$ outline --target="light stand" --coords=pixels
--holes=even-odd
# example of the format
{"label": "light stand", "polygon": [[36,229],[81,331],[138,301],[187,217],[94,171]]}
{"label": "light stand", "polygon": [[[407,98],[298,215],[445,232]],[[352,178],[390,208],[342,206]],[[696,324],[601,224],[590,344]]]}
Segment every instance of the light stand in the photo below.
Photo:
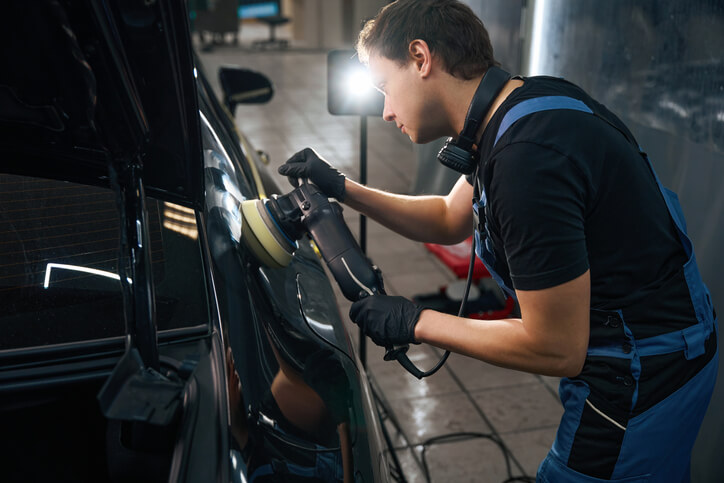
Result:
{"label": "light stand", "polygon": [[[367,137],[368,131],[367,116],[381,117],[383,112],[384,98],[382,94],[375,90],[365,67],[360,64],[354,50],[335,50],[328,53],[328,111],[333,115],[360,115],[360,184],[367,185]],[[370,384],[377,408],[383,434],[390,450],[396,472],[396,480],[405,483],[405,479],[400,462],[394,450],[392,442],[384,420],[390,421],[399,434],[404,434],[392,411],[386,403],[374,381],[370,379]],[[362,366],[366,368],[366,335],[359,329],[359,355]],[[366,217],[360,214],[360,248],[366,255]]]}
{"label": "light stand", "polygon": [[[328,53],[327,63],[328,69],[328,111],[333,115],[355,115],[360,116],[360,184],[367,185],[367,116],[382,116],[384,100],[382,94],[376,91],[370,81],[366,68],[359,61],[354,50],[333,50]],[[359,334],[359,355],[362,365],[366,368],[366,337],[360,327]],[[360,213],[360,248],[366,255],[366,217]]]}
{"label": "light stand", "polygon": [[[367,116],[361,114],[360,121],[360,182],[363,186],[367,184]],[[360,246],[362,253],[366,255],[366,240],[367,236],[366,229],[366,216],[360,213],[360,229],[359,233],[360,239]],[[366,337],[361,327],[358,332],[359,336],[359,355],[362,366],[366,368]]]}

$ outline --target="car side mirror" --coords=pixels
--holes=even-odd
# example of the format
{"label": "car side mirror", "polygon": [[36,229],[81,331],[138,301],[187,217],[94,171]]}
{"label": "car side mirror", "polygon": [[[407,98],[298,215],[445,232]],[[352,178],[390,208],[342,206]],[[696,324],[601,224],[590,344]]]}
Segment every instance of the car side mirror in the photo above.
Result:
{"label": "car side mirror", "polygon": [[273,87],[269,78],[265,75],[261,73],[247,69],[234,66],[221,66],[218,72],[220,84],[224,94],[224,103],[233,116],[237,104],[259,104],[269,102],[273,96]]}

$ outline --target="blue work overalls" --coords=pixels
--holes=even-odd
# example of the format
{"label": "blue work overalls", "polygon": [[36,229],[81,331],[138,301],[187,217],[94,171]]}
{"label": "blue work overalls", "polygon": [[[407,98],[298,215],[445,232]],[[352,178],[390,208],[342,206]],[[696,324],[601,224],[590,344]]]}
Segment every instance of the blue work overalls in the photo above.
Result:
{"label": "blue work overalls", "polygon": [[[718,351],[699,372],[665,398],[639,414],[633,415],[628,411],[612,417],[613,405],[607,404],[607,397],[596,397],[598,379],[587,378],[595,384],[590,386],[585,377],[562,378],[558,393],[565,410],[552,448],[538,469],[537,481],[549,483],[614,481],[627,482],[685,482],[690,480],[690,463],[691,451],[713,390],[718,367]],[[661,185],[646,154],[639,149],[655,178],[677,231],[688,260],[682,267],[698,323],[685,329],[652,337],[635,339],[624,317],[624,310],[591,310],[589,346],[582,374],[596,372],[592,367],[599,361],[605,360],[626,372],[614,378],[620,381],[620,387],[609,390],[609,394],[622,394],[632,410],[636,403],[640,386],[641,358],[682,352],[687,361],[703,356],[708,338],[717,336],[717,324],[709,292],[700,276],[691,241],[687,236],[684,218],[676,194]],[[605,455],[612,473],[605,478],[588,476],[569,467],[569,458],[576,442],[588,437],[589,450],[597,444],[595,433],[589,430],[591,410],[600,418],[594,424],[612,425],[604,430],[617,437],[615,454]],[[540,111],[559,109],[572,109],[595,115],[582,101],[564,96],[550,96],[525,100],[513,107],[504,117],[497,133],[494,146],[509,127],[522,117]],[[492,276],[505,292],[515,297],[515,293],[495,270],[495,256],[485,217],[487,202],[483,187],[478,201],[474,200],[473,207],[476,224],[475,236],[476,252]],[[589,416],[582,418],[585,408]]]}

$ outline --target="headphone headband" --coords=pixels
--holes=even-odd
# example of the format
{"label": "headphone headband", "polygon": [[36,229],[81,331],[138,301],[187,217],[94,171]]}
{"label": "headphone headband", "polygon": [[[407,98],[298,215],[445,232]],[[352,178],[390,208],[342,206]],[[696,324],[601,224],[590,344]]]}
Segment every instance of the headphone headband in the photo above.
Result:
{"label": "headphone headband", "polygon": [[511,77],[509,73],[495,66],[491,66],[483,77],[475,92],[466,116],[463,128],[457,140],[450,137],[438,155],[438,160],[444,165],[464,174],[471,174],[477,162],[478,156],[473,147],[476,141],[475,136],[485,116],[491,107],[493,102]]}
{"label": "headphone headband", "polygon": [[[475,92],[466,117],[463,129],[459,135],[458,146],[470,149],[475,142],[475,136],[485,116],[492,105],[495,99],[511,76],[507,71],[495,66],[491,66],[486,73],[479,84]],[[469,141],[470,145],[466,146]]]}

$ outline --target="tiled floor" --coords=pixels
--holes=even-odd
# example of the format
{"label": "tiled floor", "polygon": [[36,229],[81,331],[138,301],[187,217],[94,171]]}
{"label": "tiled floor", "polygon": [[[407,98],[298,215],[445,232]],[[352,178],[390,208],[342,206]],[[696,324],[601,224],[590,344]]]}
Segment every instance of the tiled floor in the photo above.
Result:
{"label": "tiled floor", "polygon": [[[426,481],[422,469],[423,453],[432,482],[448,481],[502,482],[509,477],[501,448],[489,439],[469,436],[439,441],[422,447],[431,438],[459,432],[490,435],[503,442],[510,452],[512,475],[535,475],[536,469],[552,443],[562,410],[557,394],[557,380],[503,369],[461,356],[452,355],[446,365],[434,376],[418,381],[395,363],[382,361],[383,350],[368,341],[367,361],[369,372],[380,388],[403,434],[398,433],[388,419],[387,426],[390,430],[407,480],[411,482]],[[248,48],[251,39],[266,36],[266,31],[244,26],[241,47],[222,46],[200,55],[212,83],[216,84],[216,69],[223,64],[235,64],[263,72],[274,82],[275,96],[269,104],[238,106],[235,120],[257,148],[265,150],[271,158],[271,169],[283,188],[288,182],[276,173],[276,168],[295,152],[307,146],[312,147],[352,178],[358,178],[359,136],[359,118],[328,115],[326,104],[326,52],[298,50],[257,52]],[[431,292],[455,279],[454,275],[419,243],[406,240],[373,222],[368,222],[368,254],[383,271],[387,292],[407,296]],[[369,119],[368,158],[368,185],[396,192],[409,192],[415,177],[416,162],[409,139],[380,119]],[[438,359],[442,351],[422,345],[411,348],[411,357],[421,367],[429,369]],[[357,216],[349,208],[344,212],[354,233],[358,227]],[[339,296],[341,311],[345,315],[350,304]],[[357,335],[356,327],[351,327],[352,334]]]}

